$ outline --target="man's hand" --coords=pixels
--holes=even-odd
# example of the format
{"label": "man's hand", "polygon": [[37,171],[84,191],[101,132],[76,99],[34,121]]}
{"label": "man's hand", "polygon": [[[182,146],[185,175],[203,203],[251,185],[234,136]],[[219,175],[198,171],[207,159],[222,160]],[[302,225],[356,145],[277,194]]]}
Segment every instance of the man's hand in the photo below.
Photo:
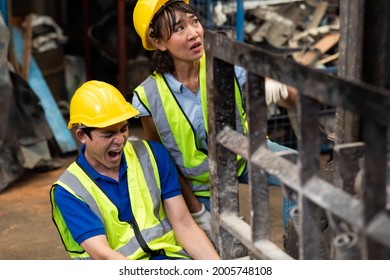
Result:
{"label": "man's hand", "polygon": [[209,211],[208,212],[204,204],[202,204],[202,208],[199,212],[195,213],[191,213],[192,216],[194,220],[198,225],[206,234],[210,240],[212,242],[213,242],[213,238],[211,224],[211,215]]}
{"label": "man's hand", "polygon": [[269,78],[266,78],[265,84],[266,100],[267,105],[273,104],[271,103],[277,104],[278,102],[281,98],[286,99],[288,99],[287,98],[289,94],[286,85]]}

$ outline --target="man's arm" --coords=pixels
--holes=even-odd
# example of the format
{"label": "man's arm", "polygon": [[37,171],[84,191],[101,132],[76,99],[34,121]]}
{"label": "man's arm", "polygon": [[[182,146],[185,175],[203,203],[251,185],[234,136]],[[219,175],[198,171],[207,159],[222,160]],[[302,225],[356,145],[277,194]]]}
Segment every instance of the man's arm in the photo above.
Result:
{"label": "man's arm", "polygon": [[128,260],[125,256],[110,248],[105,235],[98,235],[87,239],[80,244],[81,247],[90,255],[92,259],[97,260]]}
{"label": "man's arm", "polygon": [[179,180],[181,185],[182,195],[188,208],[188,209],[196,223],[197,223],[206,234],[211,241],[213,241],[213,238],[211,224],[211,216],[210,212],[206,209],[204,205],[201,204],[191,189],[189,184],[186,178],[178,170],[179,176]]}
{"label": "man's arm", "polygon": [[177,239],[180,243],[193,259],[202,259],[209,260],[214,259],[216,260],[220,258],[211,242],[207,237],[203,230],[196,224],[188,210],[182,195],[178,195],[168,199],[164,200],[164,207]]}

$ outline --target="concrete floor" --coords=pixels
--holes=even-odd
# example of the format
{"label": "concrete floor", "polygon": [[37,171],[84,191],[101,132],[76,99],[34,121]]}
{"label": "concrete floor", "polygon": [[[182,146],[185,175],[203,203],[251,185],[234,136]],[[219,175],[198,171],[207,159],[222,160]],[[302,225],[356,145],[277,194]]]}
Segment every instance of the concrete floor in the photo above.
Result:
{"label": "concrete floor", "polygon": [[[59,235],[51,217],[51,206],[49,196],[49,192],[51,185],[60,175],[67,166],[74,160],[75,156],[69,156],[57,159],[61,162],[62,167],[58,169],[46,172],[31,172],[26,174],[5,189],[0,194],[0,260],[65,260],[70,259],[64,249]],[[282,196],[280,188],[270,187],[271,205],[271,218],[272,230],[271,228],[272,241],[281,246],[283,232],[282,217]],[[240,186],[240,211],[243,217],[248,221],[249,219],[249,210],[246,208],[247,190],[246,186]],[[133,136],[142,137],[142,134],[137,126],[132,132]]]}
{"label": "concrete floor", "polygon": [[29,173],[19,179],[0,193],[0,259],[5,260],[59,260],[70,259],[68,255],[65,251],[58,233],[51,218],[51,206],[49,196],[49,192],[51,185],[60,175],[70,162],[74,161],[74,157],[58,159],[62,164],[61,168],[53,171],[36,173]]}

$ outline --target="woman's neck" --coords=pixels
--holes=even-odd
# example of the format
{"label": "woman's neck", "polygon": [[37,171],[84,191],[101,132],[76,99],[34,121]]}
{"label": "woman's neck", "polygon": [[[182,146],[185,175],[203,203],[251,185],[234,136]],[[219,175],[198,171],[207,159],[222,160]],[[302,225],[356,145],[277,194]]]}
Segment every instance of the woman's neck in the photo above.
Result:
{"label": "woman's neck", "polygon": [[200,65],[199,61],[198,61],[191,64],[183,64],[175,65],[175,70],[172,74],[176,79],[184,85],[192,92],[195,94],[198,92],[199,84],[199,69]]}

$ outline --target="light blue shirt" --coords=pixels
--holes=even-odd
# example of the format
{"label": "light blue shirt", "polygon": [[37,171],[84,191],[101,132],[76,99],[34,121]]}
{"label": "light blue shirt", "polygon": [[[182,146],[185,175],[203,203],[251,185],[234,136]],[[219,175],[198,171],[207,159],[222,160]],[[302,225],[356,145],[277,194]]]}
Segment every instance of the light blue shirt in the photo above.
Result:
{"label": "light blue shirt", "polygon": [[[200,88],[199,87],[196,95],[190,91],[187,87],[180,82],[170,73],[166,73],[164,76],[169,86],[182,109],[185,114],[190,122],[198,137],[200,147],[207,150],[208,148],[205,128],[202,110],[202,104],[201,99]],[[136,117],[148,116],[150,115],[146,108],[142,104],[136,94],[133,95],[132,103],[133,107],[137,109],[141,113]],[[242,87],[246,80],[246,72],[244,68],[235,65],[235,73],[237,77],[240,87]]]}

